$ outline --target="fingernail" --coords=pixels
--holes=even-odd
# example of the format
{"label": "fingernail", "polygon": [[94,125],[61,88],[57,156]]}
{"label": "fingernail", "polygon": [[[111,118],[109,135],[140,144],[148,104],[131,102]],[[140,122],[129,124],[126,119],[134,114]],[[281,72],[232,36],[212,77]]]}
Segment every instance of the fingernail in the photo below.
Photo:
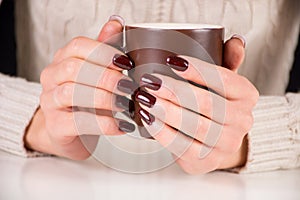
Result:
{"label": "fingernail", "polygon": [[118,95],[116,95],[116,99],[115,104],[117,107],[128,111],[134,107],[134,102],[130,100],[124,96]]}
{"label": "fingernail", "polygon": [[125,21],[121,16],[117,15],[111,15],[108,21],[118,21],[123,27],[125,23]]}
{"label": "fingernail", "polygon": [[123,69],[128,70],[132,69],[134,67],[134,63],[127,57],[124,55],[116,54],[113,58],[113,64]]}
{"label": "fingernail", "polygon": [[238,34],[234,34],[231,38],[232,39],[237,38],[235,39],[239,39],[242,43],[244,48],[246,47],[246,38],[243,36]]}
{"label": "fingernail", "polygon": [[188,68],[189,62],[184,59],[180,57],[175,56],[171,56],[167,58],[167,62],[166,64],[172,68],[179,71],[184,71]]}
{"label": "fingernail", "polygon": [[129,105],[129,106],[128,110],[125,110],[121,113],[123,114],[127,117],[133,120],[135,119],[135,107],[134,102],[130,100]]}
{"label": "fingernail", "polygon": [[138,113],[143,121],[144,121],[149,125],[150,125],[155,121],[155,117],[145,110],[144,109],[140,109],[138,112]]}
{"label": "fingernail", "polygon": [[119,81],[117,85],[118,90],[125,93],[130,94],[132,94],[135,90],[136,88],[137,90],[137,85],[132,81],[124,79],[123,79],[119,80]]}
{"label": "fingernail", "polygon": [[134,131],[135,130],[135,126],[132,124],[126,121],[120,120],[118,124],[119,128],[119,130],[125,132],[129,133]]}
{"label": "fingernail", "polygon": [[140,81],[140,85],[153,90],[159,90],[162,84],[162,80],[152,75],[148,74],[144,74],[141,78]]}
{"label": "fingernail", "polygon": [[140,103],[150,108],[153,107],[154,103],[155,105],[156,99],[156,98],[150,94],[144,91],[141,91],[141,90],[137,92],[135,96],[135,100]]}

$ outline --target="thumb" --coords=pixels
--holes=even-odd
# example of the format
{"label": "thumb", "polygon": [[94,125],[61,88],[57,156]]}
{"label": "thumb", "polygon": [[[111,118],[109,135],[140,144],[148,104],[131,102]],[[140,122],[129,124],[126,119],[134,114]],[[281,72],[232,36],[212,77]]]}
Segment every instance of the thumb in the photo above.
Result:
{"label": "thumb", "polygon": [[244,59],[245,55],[245,40],[242,36],[238,35],[234,35],[225,43],[224,48],[224,59],[223,63],[224,67],[225,67],[235,72],[237,72]]}
{"label": "thumb", "polygon": [[123,18],[117,15],[112,15],[109,19],[109,21],[105,23],[99,34],[97,39],[98,41],[106,43],[112,45],[112,46],[121,47],[123,43],[122,34],[124,23],[124,22]]}

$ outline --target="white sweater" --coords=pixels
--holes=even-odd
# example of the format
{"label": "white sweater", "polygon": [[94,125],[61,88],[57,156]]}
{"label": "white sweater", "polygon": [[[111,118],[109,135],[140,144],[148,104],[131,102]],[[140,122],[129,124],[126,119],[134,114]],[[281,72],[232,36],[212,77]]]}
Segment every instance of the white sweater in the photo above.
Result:
{"label": "white sweater", "polygon": [[[287,1],[283,0],[247,0],[243,1],[227,0],[101,0],[82,1],[78,0],[57,0],[45,1],[23,0],[17,1],[16,14],[18,71],[19,75],[31,81],[38,81],[40,72],[51,60],[56,50],[64,45],[74,37],[79,35],[96,38],[101,25],[105,23],[111,14],[118,14],[123,16],[128,23],[137,22],[182,22],[220,24],[226,27],[226,39],[235,33],[244,35],[247,39],[246,59],[238,73],[247,77],[260,91],[261,96],[253,112],[255,120],[252,130],[248,134],[249,145],[247,163],[239,172],[253,172],[300,167],[300,94],[285,94],[285,89],[288,83],[289,73],[292,63],[299,32],[300,16],[300,2],[296,0]],[[23,156],[37,155],[24,149],[23,136],[26,128],[39,104],[40,85],[23,80],[0,75],[0,149]]]}

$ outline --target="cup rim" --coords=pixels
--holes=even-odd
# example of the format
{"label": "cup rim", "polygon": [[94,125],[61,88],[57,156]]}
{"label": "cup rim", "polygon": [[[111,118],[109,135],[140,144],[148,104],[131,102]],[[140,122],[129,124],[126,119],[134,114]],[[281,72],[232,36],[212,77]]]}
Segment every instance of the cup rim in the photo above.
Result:
{"label": "cup rim", "polygon": [[129,28],[135,28],[150,29],[154,29],[173,30],[190,30],[209,29],[223,29],[224,27],[220,25],[212,24],[208,24],[198,23],[200,24],[192,23],[134,23],[130,24],[126,24],[125,26]]}

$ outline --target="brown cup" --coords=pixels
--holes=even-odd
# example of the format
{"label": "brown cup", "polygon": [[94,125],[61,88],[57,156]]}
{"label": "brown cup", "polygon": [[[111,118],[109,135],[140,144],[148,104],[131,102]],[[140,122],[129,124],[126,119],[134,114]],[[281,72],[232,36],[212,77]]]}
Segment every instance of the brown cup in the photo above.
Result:
{"label": "brown cup", "polygon": [[[193,24],[160,23],[159,23],[143,23],[139,24],[133,24],[125,26],[124,40],[125,44],[125,53],[135,62],[135,68],[129,71],[129,76],[137,83],[139,83],[141,76],[147,73],[149,74],[156,73],[166,75],[180,80],[182,78],[178,76],[166,65],[166,61],[169,56],[180,55],[192,56],[213,64],[222,65],[224,34],[224,28],[217,25]],[[133,117],[139,127],[140,135],[146,138],[152,138],[144,127],[137,113],[140,107],[138,103],[135,103],[135,111]]]}

